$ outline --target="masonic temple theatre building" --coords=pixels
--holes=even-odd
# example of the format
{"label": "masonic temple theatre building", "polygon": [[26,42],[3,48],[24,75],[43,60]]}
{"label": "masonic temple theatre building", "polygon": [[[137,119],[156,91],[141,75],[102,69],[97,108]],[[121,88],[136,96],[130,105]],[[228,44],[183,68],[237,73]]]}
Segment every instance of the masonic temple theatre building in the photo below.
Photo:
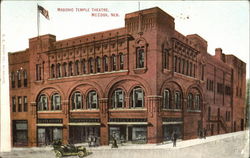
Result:
{"label": "masonic temple theatre building", "polygon": [[235,56],[224,54],[220,48],[216,48],[214,57],[207,53],[207,41],[195,34],[185,36],[175,30],[174,18],[159,8],[157,7],[126,14],[125,19],[125,27],[57,41],[54,35],[49,34],[29,39],[29,46],[26,50],[9,53],[10,91],[12,139],[13,146],[39,146],[51,144],[54,140],[62,139],[64,143],[80,143],[87,142],[90,136],[97,138],[101,145],[108,145],[113,135],[119,140],[130,142],[156,143],[169,140],[173,131],[177,132],[180,139],[189,139],[196,138],[203,129],[207,129],[207,135],[213,135],[244,130],[245,125],[244,104],[246,85],[246,64]]}

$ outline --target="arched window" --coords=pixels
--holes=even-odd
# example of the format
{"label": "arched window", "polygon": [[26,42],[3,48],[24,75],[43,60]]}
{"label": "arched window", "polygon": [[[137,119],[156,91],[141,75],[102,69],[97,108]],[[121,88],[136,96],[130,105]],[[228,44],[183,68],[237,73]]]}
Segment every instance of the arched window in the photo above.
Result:
{"label": "arched window", "polygon": [[18,87],[21,87],[21,72],[19,71],[17,71],[17,77],[18,83]]}
{"label": "arched window", "polygon": [[71,102],[72,110],[82,109],[83,105],[82,107],[83,104],[81,103],[83,103],[82,98],[82,96],[80,92],[74,92],[71,98]]}
{"label": "arched window", "polygon": [[106,56],[103,57],[104,68],[104,72],[107,72],[108,70],[108,57]]}
{"label": "arched window", "polygon": [[195,96],[195,108],[196,110],[200,110],[201,109],[200,106],[200,96],[201,95],[197,94]]}
{"label": "arched window", "polygon": [[175,94],[175,104],[176,108],[175,106],[176,109],[181,109],[181,93],[178,91],[176,91]]}
{"label": "arched window", "polygon": [[189,63],[190,62],[186,61],[186,75],[189,75]]}
{"label": "arched window", "polygon": [[170,92],[167,88],[165,91],[164,89],[163,100],[163,108],[166,109],[171,109],[170,102]]}
{"label": "arched window", "polygon": [[63,64],[63,76],[66,77],[67,75],[67,63],[65,61]]}
{"label": "arched window", "polygon": [[136,50],[136,68],[144,68],[145,64],[144,66],[145,60],[144,62],[145,58],[145,52],[144,47],[137,47]]}
{"label": "arched window", "polygon": [[11,72],[11,82],[12,88],[15,88],[15,73],[13,72]]}
{"label": "arched window", "polygon": [[27,73],[24,69],[23,73],[23,77],[24,87],[27,87]]}
{"label": "arched window", "polygon": [[55,67],[53,63],[51,66],[51,78],[55,78]]}
{"label": "arched window", "polygon": [[75,61],[75,75],[79,75],[80,74],[79,69],[79,61],[77,61],[79,60]]}
{"label": "arched window", "polygon": [[40,95],[38,102],[38,111],[44,111],[49,110],[48,105],[48,99],[46,95],[45,94],[41,94],[43,95]]}
{"label": "arched window", "polygon": [[120,53],[119,56],[119,60],[120,64],[119,68],[120,66],[120,70],[123,70],[124,68],[124,57],[123,53]]}
{"label": "arched window", "polygon": [[177,56],[175,56],[174,59],[174,72],[177,72]]}
{"label": "arched window", "polygon": [[131,95],[132,99],[132,108],[143,107],[144,107],[144,92],[142,88],[140,87],[135,87],[132,91]]}
{"label": "arched window", "polygon": [[87,96],[88,102],[87,100],[88,105],[88,109],[98,109],[98,96],[96,92],[97,91],[90,91],[88,94],[88,98]]}
{"label": "arched window", "polygon": [[163,68],[164,68],[168,69],[169,67],[169,53],[168,49],[163,49]]}
{"label": "arched window", "polygon": [[86,63],[84,58],[81,62],[82,72],[82,74],[86,74]]}
{"label": "arched window", "polygon": [[101,61],[100,57],[97,57],[96,60],[96,72],[101,72]]}
{"label": "arched window", "polygon": [[117,65],[116,61],[117,63],[116,56],[113,54],[111,58],[112,62],[112,70],[115,71],[116,70],[116,66]]}
{"label": "arched window", "polygon": [[90,58],[89,61],[89,71],[90,73],[94,73],[94,67],[93,58]]}
{"label": "arched window", "polygon": [[193,105],[193,95],[194,94],[190,93],[188,95],[188,100],[187,109],[192,109]]}
{"label": "arched window", "polygon": [[70,61],[68,67],[69,65],[68,70],[68,74],[69,76],[73,76],[73,68],[72,61]]}
{"label": "arched window", "polygon": [[193,71],[192,73],[193,69],[193,65],[190,61],[190,76],[193,76]]}
{"label": "arched window", "polygon": [[181,60],[182,62],[181,58],[178,58],[178,72],[181,73]]}
{"label": "arched window", "polygon": [[185,59],[182,59],[182,72],[180,73],[185,74],[185,62],[186,64]]}
{"label": "arched window", "polygon": [[61,77],[61,64],[59,62],[57,65],[57,71],[56,69],[57,73],[57,77]]}
{"label": "arched window", "polygon": [[118,89],[116,90],[115,90],[112,96],[112,107],[115,108],[123,108],[124,106],[124,93],[122,89]]}
{"label": "arched window", "polygon": [[52,105],[51,110],[61,110],[61,98],[59,94],[57,93],[56,93],[52,95],[51,100],[51,107]]}

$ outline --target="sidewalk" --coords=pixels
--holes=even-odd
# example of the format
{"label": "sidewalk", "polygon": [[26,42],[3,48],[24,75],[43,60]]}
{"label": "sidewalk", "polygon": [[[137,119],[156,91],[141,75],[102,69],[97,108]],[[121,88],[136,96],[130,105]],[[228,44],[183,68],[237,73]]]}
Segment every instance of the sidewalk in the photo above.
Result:
{"label": "sidewalk", "polygon": [[[121,158],[125,157],[134,158],[141,157],[143,154],[143,158],[165,157],[167,154],[169,158],[185,158],[189,157],[196,158],[220,158],[224,157],[231,158],[248,158],[249,148],[249,131],[242,131],[238,132],[208,137],[205,139],[196,139],[181,141],[177,141],[177,146],[174,148],[172,142],[168,142],[160,144],[127,144],[119,145],[119,148],[115,149],[112,149],[111,146],[87,147],[87,151],[88,150],[94,153],[87,158],[93,158],[97,157],[106,158],[117,158],[117,157]],[[6,153],[0,153],[1,158],[54,158],[55,156],[54,152],[52,151],[52,147],[34,147],[30,148],[13,148],[12,152]],[[72,157],[69,158],[76,158],[76,156]]]}

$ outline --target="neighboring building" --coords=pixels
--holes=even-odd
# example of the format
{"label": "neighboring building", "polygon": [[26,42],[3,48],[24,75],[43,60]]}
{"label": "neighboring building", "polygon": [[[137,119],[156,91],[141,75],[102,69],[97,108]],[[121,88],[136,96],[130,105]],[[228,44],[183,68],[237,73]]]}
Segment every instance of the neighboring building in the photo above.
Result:
{"label": "neighboring building", "polygon": [[101,145],[107,145],[113,134],[119,139],[138,142],[155,143],[169,140],[174,129],[179,134],[179,138],[184,139],[197,138],[201,130],[207,128],[207,135],[215,135],[235,131],[244,130],[245,120],[246,64],[233,55],[224,55],[221,48],[217,48],[214,57],[207,53],[207,42],[197,34],[184,36],[175,30],[174,18],[157,7],[126,14],[125,19],[125,27],[63,40],[57,42],[55,36],[50,34],[29,39],[29,48],[23,51],[13,53],[9,53],[10,88],[13,146],[39,146],[48,144],[57,139],[62,139],[64,143],[70,142],[75,143],[86,142],[90,136],[98,137]]}

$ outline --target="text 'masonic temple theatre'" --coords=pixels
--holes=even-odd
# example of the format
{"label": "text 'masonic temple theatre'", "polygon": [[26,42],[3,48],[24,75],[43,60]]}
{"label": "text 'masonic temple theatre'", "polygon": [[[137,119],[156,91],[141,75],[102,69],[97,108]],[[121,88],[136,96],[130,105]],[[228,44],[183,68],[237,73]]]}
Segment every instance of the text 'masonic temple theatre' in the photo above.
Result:
{"label": "text 'masonic temple theatre'", "polygon": [[12,146],[41,146],[51,144],[54,140],[62,139],[64,143],[80,143],[87,142],[90,136],[97,138],[101,145],[108,145],[113,133],[118,140],[134,143],[157,143],[169,140],[174,129],[181,140],[197,138],[200,131],[207,129],[207,135],[214,135],[244,130],[245,126],[244,103],[246,87],[246,64],[233,55],[227,55],[223,53],[221,48],[216,48],[214,57],[207,53],[207,41],[195,33],[185,36],[175,30],[174,18],[159,8],[157,7],[126,14],[125,19],[125,27],[58,41],[54,35],[49,34],[29,39],[29,46],[26,50],[9,53],[10,94],[12,129]]}

